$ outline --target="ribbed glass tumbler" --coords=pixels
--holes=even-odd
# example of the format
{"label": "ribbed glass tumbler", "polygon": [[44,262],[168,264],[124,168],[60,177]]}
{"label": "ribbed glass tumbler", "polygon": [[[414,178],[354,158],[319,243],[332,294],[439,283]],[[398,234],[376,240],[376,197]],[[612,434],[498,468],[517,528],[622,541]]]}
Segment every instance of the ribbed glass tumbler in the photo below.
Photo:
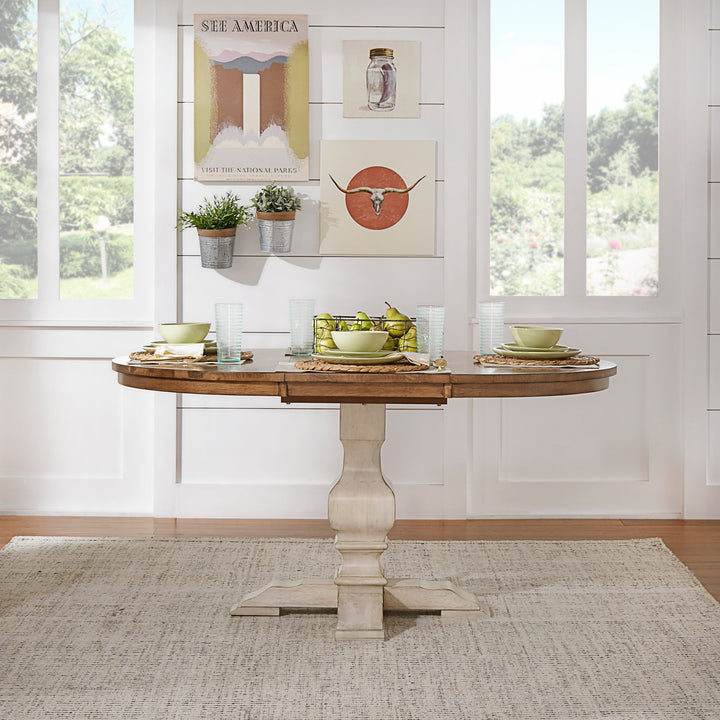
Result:
{"label": "ribbed glass tumbler", "polygon": [[505,302],[478,302],[477,311],[479,330],[480,354],[492,354],[495,347],[500,346],[503,342],[504,324],[504,316]]}
{"label": "ribbed glass tumbler", "polygon": [[242,329],[243,323],[243,305],[239,303],[216,303],[215,308],[215,322],[218,358],[218,362],[241,362]]}
{"label": "ribbed glass tumbler", "polygon": [[427,354],[430,363],[442,356],[443,350],[444,318],[445,310],[444,306],[428,305],[419,305],[416,309],[416,319],[418,350],[419,354]]}

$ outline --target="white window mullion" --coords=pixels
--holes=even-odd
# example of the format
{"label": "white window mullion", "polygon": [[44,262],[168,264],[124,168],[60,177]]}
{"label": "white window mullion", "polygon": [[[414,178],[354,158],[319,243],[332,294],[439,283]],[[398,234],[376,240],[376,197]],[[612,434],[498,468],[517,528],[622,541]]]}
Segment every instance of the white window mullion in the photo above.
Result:
{"label": "white window mullion", "polygon": [[38,209],[38,298],[43,304],[59,300],[59,157],[58,148],[59,132],[58,128],[59,106],[59,0],[38,0],[38,88],[37,157],[38,179],[37,199]]}
{"label": "white window mullion", "polygon": [[477,83],[477,103],[476,110],[478,138],[476,160],[477,174],[476,237],[477,254],[476,259],[476,295],[478,300],[488,299],[490,292],[490,253],[489,249],[490,235],[490,179],[491,167],[490,148],[491,126],[490,80],[491,76],[490,57],[490,31],[491,15],[490,0],[479,0],[478,4],[476,29],[477,65],[476,71]]}
{"label": "white window mullion", "polygon": [[565,202],[564,229],[564,291],[566,297],[578,298],[586,296],[586,227],[587,111],[587,0],[566,0],[565,5]]}

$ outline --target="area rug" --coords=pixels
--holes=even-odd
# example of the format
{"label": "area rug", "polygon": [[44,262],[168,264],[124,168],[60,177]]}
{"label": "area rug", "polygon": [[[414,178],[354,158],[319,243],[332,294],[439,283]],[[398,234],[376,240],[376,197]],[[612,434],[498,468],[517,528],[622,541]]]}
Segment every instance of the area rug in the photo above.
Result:
{"label": "area rug", "polygon": [[206,720],[683,720],[720,718],[720,606],[659,540],[570,542],[393,542],[383,558],[388,576],[447,578],[480,595],[492,608],[492,618],[441,618],[437,615],[389,614],[386,641],[334,642],[335,615],[313,611],[274,617],[231,617],[227,611],[240,597],[276,577],[332,576],[338,557],[329,540],[20,538],[0,551],[0,719],[5,720]]}

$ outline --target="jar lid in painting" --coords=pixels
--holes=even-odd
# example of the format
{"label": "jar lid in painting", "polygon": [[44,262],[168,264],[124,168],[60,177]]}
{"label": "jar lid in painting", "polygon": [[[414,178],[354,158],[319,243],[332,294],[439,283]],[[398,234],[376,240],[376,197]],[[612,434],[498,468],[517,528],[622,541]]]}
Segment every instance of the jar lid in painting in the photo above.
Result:
{"label": "jar lid in painting", "polygon": [[369,53],[370,58],[381,56],[379,57],[393,57],[393,49],[385,48],[372,48]]}

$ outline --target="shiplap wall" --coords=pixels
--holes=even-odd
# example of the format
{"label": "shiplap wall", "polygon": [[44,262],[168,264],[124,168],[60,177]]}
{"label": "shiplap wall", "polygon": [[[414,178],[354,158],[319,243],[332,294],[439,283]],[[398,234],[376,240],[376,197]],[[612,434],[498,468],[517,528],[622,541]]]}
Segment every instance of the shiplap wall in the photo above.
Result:
{"label": "shiplap wall", "polygon": [[710,129],[710,153],[708,190],[709,196],[709,237],[707,257],[707,267],[709,287],[708,308],[708,350],[709,372],[707,413],[708,423],[708,484],[720,485],[720,1],[712,0],[709,27],[711,58],[710,76],[711,80],[708,110]]}
{"label": "shiplap wall", "polygon": [[[310,182],[290,184],[304,197],[290,254],[275,256],[260,253],[257,227],[253,225],[238,230],[233,267],[222,272],[201,268],[196,232],[190,229],[180,234],[177,258],[180,318],[187,321],[213,317],[214,302],[232,301],[244,303],[244,348],[288,346],[288,299],[295,297],[315,297],[317,312],[383,314],[385,299],[409,315],[419,303],[449,304],[445,292],[447,229],[445,210],[446,135],[445,48],[446,38],[445,3],[432,0],[399,0],[392,3],[372,1],[357,5],[320,0],[303,3],[278,0],[263,4],[262,13],[306,13],[309,21],[310,101]],[[342,449],[337,436],[338,405],[282,405],[278,399],[183,396],[178,399],[178,493],[177,514],[184,514],[183,493],[192,499],[196,511],[198,495],[206,514],[268,514],[264,502],[227,510],[240,488],[252,488],[272,499],[275,491],[274,514],[324,517],[326,510],[325,490],[336,480],[342,463]],[[435,140],[436,144],[436,243],[433,257],[350,257],[319,255],[319,172],[321,139]],[[390,406],[388,412],[382,467],[398,488],[398,515],[448,516],[464,514],[464,488],[460,487],[456,511],[445,500],[447,408]],[[352,119],[342,118],[342,41],[348,39],[371,39],[379,45],[392,46],[392,40],[415,40],[421,43],[420,118],[412,119],[386,118]],[[179,58],[179,146],[178,199],[182,208],[193,208],[202,198],[231,189],[247,202],[263,183],[200,183],[193,180],[193,13],[210,12],[207,3],[188,0],[182,4],[178,26]],[[213,2],[212,13],[243,13],[237,2]],[[460,236],[455,250],[465,256],[467,238]],[[454,79],[463,84],[462,73]]]}

